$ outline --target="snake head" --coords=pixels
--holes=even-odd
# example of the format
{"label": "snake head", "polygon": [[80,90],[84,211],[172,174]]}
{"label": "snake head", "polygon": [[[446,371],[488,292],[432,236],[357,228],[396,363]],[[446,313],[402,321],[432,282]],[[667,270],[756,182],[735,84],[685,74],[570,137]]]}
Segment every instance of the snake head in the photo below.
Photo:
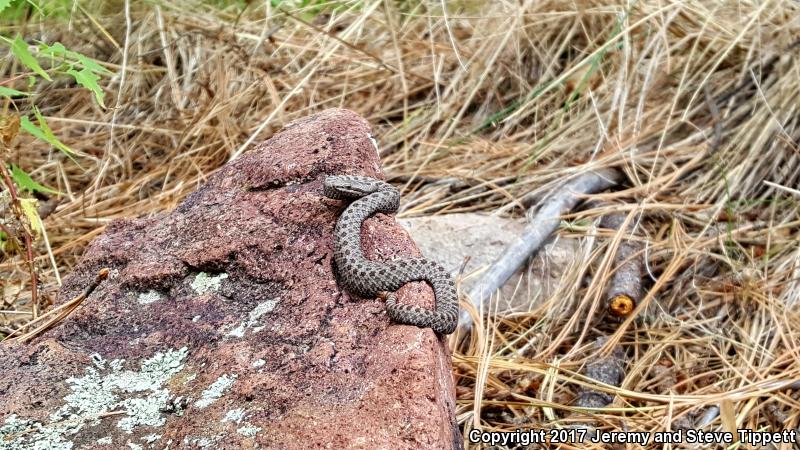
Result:
{"label": "snake head", "polygon": [[325,178],[323,182],[323,189],[325,196],[335,199],[356,199],[372,193],[376,191],[381,181],[366,177],[339,175],[330,175]]}

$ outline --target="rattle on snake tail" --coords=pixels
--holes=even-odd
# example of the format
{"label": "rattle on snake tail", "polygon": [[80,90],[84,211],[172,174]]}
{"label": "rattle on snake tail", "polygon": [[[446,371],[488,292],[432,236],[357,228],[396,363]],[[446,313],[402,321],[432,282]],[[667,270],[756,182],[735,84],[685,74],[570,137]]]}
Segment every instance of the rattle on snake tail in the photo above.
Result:
{"label": "rattle on snake tail", "polygon": [[[427,328],[441,334],[449,334],[455,331],[458,321],[458,300],[452,276],[440,265],[433,261],[420,257],[379,262],[366,259],[361,250],[360,235],[362,222],[376,212],[387,214],[395,213],[399,207],[400,195],[399,191],[386,182],[368,177],[336,175],[326,177],[322,188],[325,196],[334,199],[351,201],[336,223],[334,234],[334,258],[340,282],[348,291],[364,298],[386,297],[386,310],[390,318],[396,322]],[[436,306],[434,311],[410,305],[398,304],[394,292],[410,281],[427,281],[434,289]]]}

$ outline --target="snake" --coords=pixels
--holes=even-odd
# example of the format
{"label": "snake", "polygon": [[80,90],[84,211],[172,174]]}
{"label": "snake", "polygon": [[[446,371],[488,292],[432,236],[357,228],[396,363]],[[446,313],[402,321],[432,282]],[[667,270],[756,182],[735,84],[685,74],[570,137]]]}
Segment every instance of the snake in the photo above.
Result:
{"label": "snake", "polygon": [[[430,329],[442,335],[454,333],[458,322],[458,299],[453,278],[449,272],[435,261],[421,257],[394,259],[382,262],[367,259],[362,252],[360,235],[363,222],[375,213],[393,214],[400,208],[400,192],[389,183],[371,177],[347,175],[327,175],[323,182],[323,194],[328,198],[350,202],[337,220],[334,231],[334,260],[340,284],[349,292],[361,298],[385,298],[387,316],[394,322]],[[408,282],[425,281],[433,288],[435,299],[435,309],[431,310],[412,305],[398,303],[395,292]]]}

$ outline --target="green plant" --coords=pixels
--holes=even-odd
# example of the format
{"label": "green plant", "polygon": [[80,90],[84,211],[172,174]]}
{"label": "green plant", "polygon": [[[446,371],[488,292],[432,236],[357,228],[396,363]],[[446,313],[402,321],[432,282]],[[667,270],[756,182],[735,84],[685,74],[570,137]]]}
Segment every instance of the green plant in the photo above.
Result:
{"label": "green plant", "polygon": [[[104,108],[104,92],[99,83],[102,77],[114,74],[94,60],[80,53],[68,49],[59,42],[52,43],[38,42],[32,45],[20,33],[13,37],[0,34],[0,48],[6,47],[12,56],[11,72],[6,79],[0,79],[0,165],[0,186],[4,187],[0,194],[0,255],[22,254],[30,275],[31,303],[36,315],[37,307],[37,273],[34,262],[34,243],[44,231],[37,209],[36,195],[62,195],[59,191],[35,181],[23,168],[8,162],[11,155],[11,144],[20,130],[52,146],[76,163],[76,153],[59,139],[50,127],[36,104],[37,96],[34,90],[37,85],[65,77],[72,78],[78,85],[91,91],[97,104]],[[0,0],[0,19],[13,22],[24,20],[31,14],[63,14],[64,3],[60,1],[45,2],[41,5],[29,0]]]}

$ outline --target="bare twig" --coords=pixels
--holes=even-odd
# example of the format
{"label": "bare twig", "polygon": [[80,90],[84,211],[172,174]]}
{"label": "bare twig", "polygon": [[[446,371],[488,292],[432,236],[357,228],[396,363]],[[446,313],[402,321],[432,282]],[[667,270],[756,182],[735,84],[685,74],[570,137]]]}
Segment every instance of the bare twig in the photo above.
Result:
{"label": "bare twig", "polygon": [[[584,195],[599,192],[617,184],[622,175],[615,169],[603,169],[583,173],[555,189],[553,193],[537,211],[519,237],[510,244],[499,258],[495,260],[483,276],[469,291],[467,295],[472,304],[480,311],[482,304],[514,274],[530,256],[534,254],[557,228],[562,214],[573,209]],[[472,319],[467,311],[462,311],[458,324],[466,331],[472,327]]]}
{"label": "bare twig", "polygon": [[[79,295],[60,306],[33,320],[20,328],[10,335],[6,337],[6,340],[12,340],[24,343],[29,341],[35,337],[49,329],[57,323],[66,318],[100,285],[100,283],[108,277],[110,270],[107,268],[103,268],[98,273],[95,278],[87,288]],[[42,324],[20,336],[17,337],[13,336],[21,330],[41,322],[44,321]]]}

